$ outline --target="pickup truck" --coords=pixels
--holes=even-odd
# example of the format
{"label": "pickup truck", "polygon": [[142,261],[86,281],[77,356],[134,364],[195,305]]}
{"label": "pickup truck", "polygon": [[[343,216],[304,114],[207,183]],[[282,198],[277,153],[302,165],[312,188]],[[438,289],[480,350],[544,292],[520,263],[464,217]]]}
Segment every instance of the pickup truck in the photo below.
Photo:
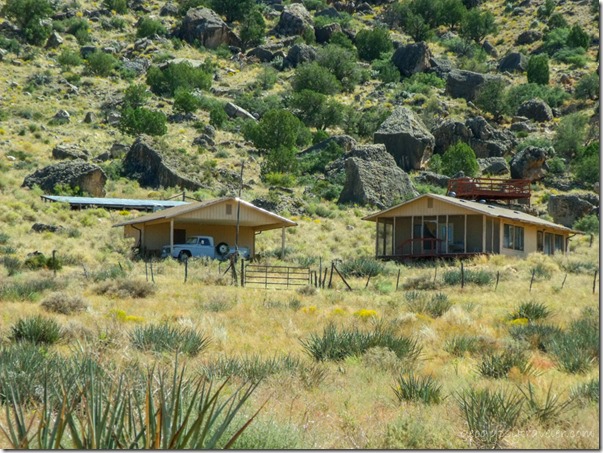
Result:
{"label": "pickup truck", "polygon": [[[237,252],[235,247],[229,247],[228,243],[222,242],[216,245],[212,236],[193,236],[188,238],[184,244],[174,244],[171,255],[173,258],[177,258],[182,261],[191,257],[207,257],[220,260],[225,260]],[[248,260],[250,257],[250,252],[248,247],[239,247],[239,255],[244,259]],[[162,246],[162,252],[161,257],[164,258],[170,256],[170,245]]]}

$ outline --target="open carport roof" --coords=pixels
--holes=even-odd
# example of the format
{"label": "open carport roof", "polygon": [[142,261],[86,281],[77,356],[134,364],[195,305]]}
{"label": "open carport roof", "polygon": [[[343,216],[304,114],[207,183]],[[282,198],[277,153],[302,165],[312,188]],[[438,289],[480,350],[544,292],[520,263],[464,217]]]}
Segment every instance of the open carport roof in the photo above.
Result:
{"label": "open carport roof", "polygon": [[189,221],[197,223],[219,225],[236,225],[236,215],[229,219],[218,218],[214,219],[206,219],[200,220],[190,215],[198,211],[204,210],[219,204],[230,202],[235,203],[240,202],[241,208],[251,210],[259,214],[264,220],[240,220],[240,226],[245,226],[252,227],[258,231],[287,227],[297,226],[297,223],[288,219],[261,208],[241,199],[233,197],[224,197],[212,200],[190,203],[186,205],[169,208],[113,225],[115,227],[153,223],[161,223],[165,221],[178,218],[182,221]]}

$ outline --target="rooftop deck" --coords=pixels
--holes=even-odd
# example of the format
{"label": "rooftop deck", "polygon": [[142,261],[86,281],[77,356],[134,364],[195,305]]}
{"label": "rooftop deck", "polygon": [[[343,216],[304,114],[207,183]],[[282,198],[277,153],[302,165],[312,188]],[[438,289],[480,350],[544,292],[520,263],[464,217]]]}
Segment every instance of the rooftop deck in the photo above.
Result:
{"label": "rooftop deck", "polygon": [[453,192],[456,198],[471,200],[504,200],[508,201],[518,199],[527,199],[529,203],[531,195],[530,181],[522,179],[477,178],[461,178],[449,180],[448,185],[447,195],[452,196]]}

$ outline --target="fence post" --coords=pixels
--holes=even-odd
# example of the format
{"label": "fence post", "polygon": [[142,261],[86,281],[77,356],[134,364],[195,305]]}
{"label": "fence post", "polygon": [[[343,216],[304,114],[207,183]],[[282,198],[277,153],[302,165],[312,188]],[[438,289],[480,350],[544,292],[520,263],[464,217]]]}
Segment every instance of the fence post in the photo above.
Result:
{"label": "fence post", "polygon": [[371,278],[371,275],[369,274],[365,287],[365,289],[367,289]]}
{"label": "fence post", "polygon": [[396,283],[396,291],[398,290],[399,286],[400,277],[401,271],[399,268],[398,271]]}
{"label": "fence post", "polygon": [[322,279],[322,289],[326,288],[325,287],[326,280],[327,278],[328,270],[325,266],[324,273],[324,277]]}
{"label": "fence post", "polygon": [[[154,276],[153,267],[153,263],[152,258],[150,262],[150,267],[151,279],[153,283],[155,283]],[[121,265],[120,266],[121,268]]]}
{"label": "fence post", "polygon": [[145,259],[145,273],[147,283],[149,281],[148,274],[148,263]]}
{"label": "fence post", "polygon": [[464,268],[464,264],[461,260],[461,289],[464,288],[465,279]]}
{"label": "fence post", "polygon": [[334,262],[332,262],[331,265],[331,270],[329,280],[328,288],[331,289],[332,287],[332,280],[334,268]]}
{"label": "fence post", "polygon": [[532,273],[530,284],[529,292],[531,292],[532,286],[535,276],[535,268],[534,270],[533,268]]}
{"label": "fence post", "polygon": [[53,276],[56,277],[57,268],[56,261],[56,250],[53,250],[52,253],[52,258],[53,272]]}
{"label": "fence post", "polygon": [[348,290],[352,291],[352,289],[341,273],[339,271],[333,263],[333,266],[335,270],[346,286],[347,286]]}
{"label": "fence post", "polygon": [[322,276],[322,257],[319,257],[319,269],[318,273],[319,279],[319,284]]}
{"label": "fence post", "polygon": [[567,277],[568,274],[566,272],[561,286],[561,288],[562,290],[566,281]]}
{"label": "fence post", "polygon": [[185,284],[187,282],[188,274],[188,257],[185,257],[184,262],[184,280]]}
{"label": "fence post", "polygon": [[436,262],[434,274],[434,285],[435,283],[437,278],[437,274],[438,268],[437,262]]}
{"label": "fence post", "polygon": [[245,268],[244,259],[242,259],[241,262],[241,277],[240,279],[241,283],[241,287],[244,287],[245,285],[245,281],[244,277],[245,273]]}
{"label": "fence post", "polygon": [[268,277],[268,266],[265,266],[265,289],[267,289]]}
{"label": "fence post", "polygon": [[495,291],[496,291],[498,286],[500,275],[500,271],[497,271],[496,283],[495,287]]}
{"label": "fence post", "polygon": [[598,271],[596,270],[594,271],[593,288],[593,294],[595,294],[596,286],[597,277]]}

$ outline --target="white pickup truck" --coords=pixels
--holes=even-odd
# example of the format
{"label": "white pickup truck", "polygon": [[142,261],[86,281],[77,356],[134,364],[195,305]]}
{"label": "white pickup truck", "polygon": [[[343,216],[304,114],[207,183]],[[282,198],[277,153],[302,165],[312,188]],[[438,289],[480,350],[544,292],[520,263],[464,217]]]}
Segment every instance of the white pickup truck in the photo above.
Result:
{"label": "white pickup truck", "polygon": [[[171,256],[182,261],[191,257],[207,257],[220,260],[225,260],[236,253],[236,247],[229,247],[228,243],[222,242],[216,245],[214,243],[214,238],[210,236],[193,236],[188,238],[184,244],[174,244],[172,250]],[[248,247],[239,247],[239,254],[241,258],[248,260],[250,257],[250,251]],[[162,252],[161,257],[164,258],[170,256],[170,245],[162,246]]]}

